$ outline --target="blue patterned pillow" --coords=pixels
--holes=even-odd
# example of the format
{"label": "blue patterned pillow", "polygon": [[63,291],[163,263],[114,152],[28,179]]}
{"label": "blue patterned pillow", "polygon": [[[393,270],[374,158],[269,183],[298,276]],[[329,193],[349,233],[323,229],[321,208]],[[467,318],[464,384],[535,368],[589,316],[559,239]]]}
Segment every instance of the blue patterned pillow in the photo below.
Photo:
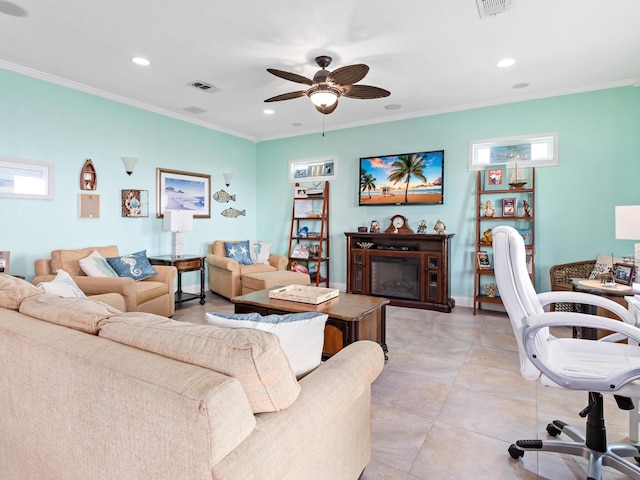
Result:
{"label": "blue patterned pillow", "polygon": [[253,264],[250,254],[249,240],[241,242],[224,242],[225,252],[227,257],[236,260],[241,265],[249,265]]}
{"label": "blue patterned pillow", "polygon": [[108,263],[118,275],[120,277],[130,277],[137,281],[145,279],[158,273],[151,265],[148,260],[146,254],[146,250],[119,257],[110,257],[106,259]]}

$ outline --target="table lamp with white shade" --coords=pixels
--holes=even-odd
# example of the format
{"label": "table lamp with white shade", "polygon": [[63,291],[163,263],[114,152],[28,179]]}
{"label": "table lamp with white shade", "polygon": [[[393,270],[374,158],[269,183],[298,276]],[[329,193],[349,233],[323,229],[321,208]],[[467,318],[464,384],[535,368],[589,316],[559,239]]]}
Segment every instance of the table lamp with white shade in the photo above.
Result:
{"label": "table lamp with white shade", "polygon": [[186,210],[165,210],[164,215],[164,230],[172,231],[172,257],[179,257],[184,255],[184,240],[182,232],[187,231],[191,231],[193,228],[193,212]]}
{"label": "table lamp with white shade", "polygon": [[[615,238],[621,240],[633,240],[640,241],[640,205],[631,205],[627,206],[615,206]],[[634,263],[636,275],[636,279],[640,279],[640,243],[635,243],[634,256]],[[640,291],[640,285],[636,282],[632,287],[636,293]]]}

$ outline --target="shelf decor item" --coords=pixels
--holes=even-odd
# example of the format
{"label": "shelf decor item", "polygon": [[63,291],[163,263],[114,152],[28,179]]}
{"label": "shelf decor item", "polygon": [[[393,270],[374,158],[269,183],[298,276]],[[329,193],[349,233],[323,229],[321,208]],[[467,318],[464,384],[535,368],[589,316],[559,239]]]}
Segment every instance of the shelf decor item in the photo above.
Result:
{"label": "shelf decor item", "polygon": [[504,166],[496,165],[491,165],[486,167],[485,172],[484,179],[485,177],[484,188],[486,190],[503,190],[507,188],[505,179],[506,173],[506,169]]}
{"label": "shelf decor item", "polygon": [[84,164],[81,170],[80,181],[80,190],[96,190],[97,186],[97,178],[96,171],[91,159],[87,159]]}
{"label": "shelf decor item", "polygon": [[507,217],[516,217],[516,198],[503,198],[502,201],[502,216]]}
{"label": "shelf decor item", "polygon": [[523,173],[519,170],[517,161],[515,164],[515,168],[513,172],[510,180],[509,185],[515,189],[523,189],[526,184],[527,184],[527,180]]}

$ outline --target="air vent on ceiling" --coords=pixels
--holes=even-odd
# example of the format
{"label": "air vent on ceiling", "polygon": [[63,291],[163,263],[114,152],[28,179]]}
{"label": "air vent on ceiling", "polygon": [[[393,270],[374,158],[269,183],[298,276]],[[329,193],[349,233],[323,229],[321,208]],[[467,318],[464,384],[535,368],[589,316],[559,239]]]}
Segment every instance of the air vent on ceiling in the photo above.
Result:
{"label": "air vent on ceiling", "polygon": [[207,111],[205,110],[195,106],[190,106],[188,107],[184,107],[183,110],[187,111],[194,114],[199,114],[204,113]]}
{"label": "air vent on ceiling", "polygon": [[480,18],[484,18],[491,15],[495,15],[509,11],[511,7],[511,0],[476,0],[479,12]]}
{"label": "air vent on ceiling", "polygon": [[194,81],[189,84],[189,85],[207,93],[213,93],[217,91],[219,89],[212,85],[205,82],[198,81]]}

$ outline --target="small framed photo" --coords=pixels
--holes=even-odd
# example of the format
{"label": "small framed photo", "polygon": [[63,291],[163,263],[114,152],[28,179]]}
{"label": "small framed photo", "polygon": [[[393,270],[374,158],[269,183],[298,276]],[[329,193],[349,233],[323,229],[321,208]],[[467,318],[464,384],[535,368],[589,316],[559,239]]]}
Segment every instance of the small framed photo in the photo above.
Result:
{"label": "small framed photo", "polygon": [[489,270],[491,269],[491,265],[489,259],[489,257],[487,251],[478,251],[477,254],[477,262],[478,270]]}
{"label": "small framed photo", "polygon": [[506,174],[506,168],[503,166],[492,165],[485,168],[485,175],[484,190],[502,190],[506,189],[506,182],[505,178]]}
{"label": "small framed photo", "polygon": [[7,274],[9,274],[10,256],[10,251],[0,251],[0,273]]}
{"label": "small framed photo", "polygon": [[502,216],[507,217],[516,217],[516,198],[502,198]]}
{"label": "small framed photo", "polygon": [[619,263],[615,265],[615,282],[620,284],[627,285],[631,285],[633,280],[634,272],[634,265],[630,264],[625,264]]}

